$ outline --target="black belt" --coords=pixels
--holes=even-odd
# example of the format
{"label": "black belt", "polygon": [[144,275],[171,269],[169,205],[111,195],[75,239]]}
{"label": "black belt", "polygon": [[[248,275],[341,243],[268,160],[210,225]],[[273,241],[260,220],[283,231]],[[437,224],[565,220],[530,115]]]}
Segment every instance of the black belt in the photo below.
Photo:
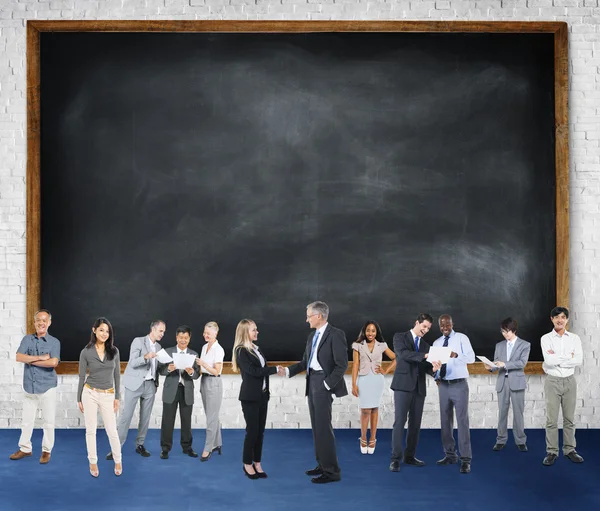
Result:
{"label": "black belt", "polygon": [[325,374],[323,370],[310,370],[309,368],[309,376],[315,374],[313,375],[318,375]]}
{"label": "black belt", "polygon": [[220,377],[220,375],[215,375],[207,373],[202,373],[202,377]]}
{"label": "black belt", "polygon": [[451,384],[455,384],[459,383],[464,382],[468,379],[465,378],[458,378],[456,379],[447,380],[445,379],[440,380],[445,383]]}

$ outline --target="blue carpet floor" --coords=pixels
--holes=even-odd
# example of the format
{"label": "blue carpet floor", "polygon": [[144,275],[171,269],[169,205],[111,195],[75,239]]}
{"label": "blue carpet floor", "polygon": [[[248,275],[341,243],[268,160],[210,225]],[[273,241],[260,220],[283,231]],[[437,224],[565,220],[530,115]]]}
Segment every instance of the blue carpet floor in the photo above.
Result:
{"label": "blue carpet floor", "polygon": [[[89,475],[83,430],[58,430],[51,462],[44,466],[38,463],[42,432],[34,432],[34,456],[18,461],[9,461],[8,456],[17,449],[19,430],[0,430],[0,510],[80,511],[99,510],[153,511],[166,509],[219,511],[229,509],[272,511],[347,510],[379,511],[386,510],[468,511],[472,510],[507,511],[544,509],[575,511],[598,508],[600,504],[600,430],[581,430],[577,432],[578,450],[587,461],[577,466],[561,455],[553,467],[545,467],[541,464],[545,451],[544,430],[528,431],[529,453],[518,453],[511,436],[504,451],[492,452],[496,431],[472,430],[473,465],[471,474],[461,475],[457,466],[436,466],[435,461],[442,457],[439,430],[423,430],[417,454],[427,465],[421,468],[402,465],[400,474],[388,472],[391,430],[380,430],[377,450],[373,456],[359,454],[356,430],[336,430],[342,482],[325,485],[313,485],[303,471],[315,465],[310,430],[266,430],[263,466],[269,477],[264,480],[249,481],[242,473],[241,452],[244,432],[240,430],[223,430],[223,456],[215,455],[205,463],[182,454],[177,445],[168,460],[159,459],[159,430],[151,430],[145,444],[153,457],[143,458],[133,452],[135,433],[132,429],[124,449],[124,474],[117,479],[112,472],[113,464],[103,459],[109,449],[104,430],[98,433],[100,478],[94,479]],[[195,431],[195,449],[200,452],[204,438],[204,431]]]}

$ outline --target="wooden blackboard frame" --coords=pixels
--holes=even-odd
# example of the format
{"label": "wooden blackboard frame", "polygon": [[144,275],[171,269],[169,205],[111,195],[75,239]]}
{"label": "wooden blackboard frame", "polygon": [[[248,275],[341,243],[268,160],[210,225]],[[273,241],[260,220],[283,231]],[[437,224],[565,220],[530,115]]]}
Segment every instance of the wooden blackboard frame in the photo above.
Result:
{"label": "wooden blackboard frame", "polygon": [[[552,33],[554,37],[555,155],[556,197],[556,294],[557,304],[569,307],[569,197],[568,193],[569,173],[568,100],[568,25],[564,22],[409,21],[179,21],[159,20],[41,21],[27,21],[27,157],[26,180],[27,195],[26,218],[26,303],[27,329],[33,329],[33,314],[40,308],[41,288],[41,134],[40,72],[41,56],[40,40],[42,32],[145,32],[286,33],[351,32],[411,32],[440,33]],[[77,374],[77,362],[62,362],[57,371],[62,374]],[[541,362],[529,362],[526,368],[527,374],[542,374]],[[471,374],[483,374],[488,373],[480,362],[470,367]],[[225,372],[230,372],[230,364],[226,364]]]}

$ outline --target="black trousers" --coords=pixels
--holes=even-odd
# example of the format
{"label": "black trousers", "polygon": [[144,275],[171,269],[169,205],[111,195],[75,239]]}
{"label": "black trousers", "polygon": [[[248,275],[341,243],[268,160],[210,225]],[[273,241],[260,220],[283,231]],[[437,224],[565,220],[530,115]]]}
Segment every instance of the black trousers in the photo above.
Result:
{"label": "black trousers", "polygon": [[339,480],[341,477],[341,472],[337,458],[335,438],[332,426],[332,406],[333,398],[331,392],[327,390],[324,385],[325,373],[322,371],[310,371],[309,376],[309,386],[308,403],[314,442],[316,460],[325,475],[333,479]]}
{"label": "black trousers", "polygon": [[175,398],[172,403],[167,403],[163,402],[163,408],[161,426],[161,436],[160,441],[162,451],[168,452],[172,449],[173,443],[173,435],[177,409],[179,406],[179,411],[181,426],[181,437],[180,439],[182,450],[186,451],[192,447],[192,413],[193,405],[187,405],[185,401],[184,387],[179,384]]}
{"label": "black trousers", "polygon": [[249,465],[255,462],[261,462],[263,442],[268,408],[268,402],[269,396],[267,392],[263,392],[260,401],[241,401],[242,409],[246,424],[246,433],[243,448],[243,463]]}
{"label": "black trousers", "polygon": [[[409,392],[403,391],[394,391],[395,419],[393,426],[392,439],[392,461],[400,461],[404,458],[414,458],[419,438],[425,398],[416,391]],[[408,428],[406,442],[406,449],[403,453],[403,444],[404,428],[407,421],[408,417]]]}

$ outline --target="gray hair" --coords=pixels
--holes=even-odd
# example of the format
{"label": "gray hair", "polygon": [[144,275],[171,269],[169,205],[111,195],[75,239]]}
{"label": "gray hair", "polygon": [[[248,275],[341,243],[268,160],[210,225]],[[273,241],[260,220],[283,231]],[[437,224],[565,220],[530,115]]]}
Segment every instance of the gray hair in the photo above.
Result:
{"label": "gray hair", "polygon": [[322,315],[323,319],[327,320],[329,313],[329,309],[328,305],[324,302],[320,301],[316,301],[307,305],[307,310],[310,309],[314,313]]}
{"label": "gray hair", "polygon": [[166,324],[165,321],[158,319],[157,320],[153,320],[150,324],[150,327],[151,331],[154,327],[158,327],[160,324],[164,324],[166,328]]}
{"label": "gray hair", "polygon": [[34,320],[36,319],[38,314],[43,313],[44,313],[48,314],[50,321],[52,318],[52,314],[46,309],[41,309],[36,312],[35,312],[34,316]]}

